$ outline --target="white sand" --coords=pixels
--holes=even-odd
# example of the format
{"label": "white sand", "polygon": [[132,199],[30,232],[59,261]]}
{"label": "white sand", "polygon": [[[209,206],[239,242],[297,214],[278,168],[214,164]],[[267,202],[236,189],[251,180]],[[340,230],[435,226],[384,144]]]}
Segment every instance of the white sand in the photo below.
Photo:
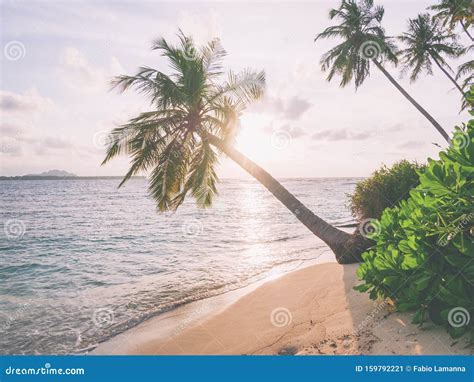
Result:
{"label": "white sand", "polygon": [[94,354],[471,354],[472,349],[467,346],[466,340],[455,341],[441,328],[427,323],[421,329],[410,323],[412,313],[392,313],[386,303],[369,301],[368,295],[355,291],[351,288],[358,283],[355,274],[358,264],[342,266],[332,262],[308,267],[287,274],[275,280],[269,281],[229,303],[229,298],[218,298],[152,319],[102,344],[95,350]]}

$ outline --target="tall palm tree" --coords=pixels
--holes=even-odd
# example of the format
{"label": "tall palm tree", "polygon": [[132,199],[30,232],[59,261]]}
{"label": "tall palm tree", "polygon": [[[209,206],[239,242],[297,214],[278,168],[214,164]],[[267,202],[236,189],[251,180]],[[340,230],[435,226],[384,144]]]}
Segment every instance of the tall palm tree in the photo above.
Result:
{"label": "tall palm tree", "polygon": [[337,19],[341,21],[340,25],[330,26],[316,36],[315,40],[326,38],[342,38],[342,42],[324,54],[321,60],[321,67],[323,71],[330,71],[326,80],[331,81],[336,74],[341,76],[340,86],[344,87],[353,80],[357,89],[370,74],[371,62],[375,65],[387,78],[438,131],[448,143],[449,136],[439,123],[417,102],[408,93],[390,74],[384,67],[384,62],[390,62],[394,64],[398,63],[396,47],[386,35],[381,25],[385,9],[381,6],[374,6],[373,0],[342,0],[339,8],[330,10],[329,19]]}
{"label": "tall palm tree", "polygon": [[[474,60],[469,60],[458,67],[457,76],[456,74],[456,79],[459,80],[463,79],[462,88],[468,93],[470,88],[474,85]],[[470,106],[467,100],[467,94],[463,99],[462,106],[462,110]],[[466,53],[471,51],[474,50],[474,44],[465,49]]]}
{"label": "tall palm tree", "polygon": [[463,77],[464,76],[466,76],[463,81],[462,85],[463,89],[469,89],[474,83],[474,60],[470,60],[463,64],[458,67],[458,70],[456,78],[459,79]]}
{"label": "tall palm tree", "polygon": [[464,49],[456,43],[456,36],[446,31],[438,20],[426,13],[418,15],[416,19],[409,19],[408,24],[408,31],[403,33],[399,38],[407,47],[399,52],[405,65],[406,70],[411,69],[411,73],[410,77],[411,81],[415,81],[424,70],[429,74],[433,74],[432,69],[432,63],[433,61],[455,86],[464,97],[464,92],[462,88],[451,74],[452,70],[446,61],[443,56],[451,58],[458,58]]}
{"label": "tall palm tree", "polygon": [[138,172],[149,172],[149,191],[160,211],[176,210],[188,195],[192,195],[200,208],[210,206],[217,191],[217,177],[215,169],[219,153],[224,153],[238,164],[264,186],[312,232],[324,241],[335,252],[338,263],[349,263],[359,261],[360,255],[370,244],[360,235],[351,235],[331,225],[313,213],[266,171],[232,147],[232,139],[239,125],[239,118],[247,104],[263,95],[265,79],[264,73],[247,70],[241,73],[229,72],[226,80],[222,80],[222,59],[226,54],[217,39],[200,48],[196,47],[192,39],[180,33],[178,46],[172,46],[163,38],[154,41],[153,48],[166,57],[172,71],[170,75],[152,68],[142,67],[135,76],[119,76],[113,84],[123,91],[133,87],[149,98],[153,110],[142,113],[123,126],[115,129],[110,134],[110,142],[103,164],[122,153],[131,157],[131,165],[119,187]]}
{"label": "tall palm tree", "polygon": [[428,8],[437,12],[434,17],[442,20],[444,26],[448,25],[450,29],[454,29],[457,23],[459,22],[467,36],[474,42],[474,38],[469,31],[470,26],[474,23],[474,6],[472,0],[440,0],[439,3]]}

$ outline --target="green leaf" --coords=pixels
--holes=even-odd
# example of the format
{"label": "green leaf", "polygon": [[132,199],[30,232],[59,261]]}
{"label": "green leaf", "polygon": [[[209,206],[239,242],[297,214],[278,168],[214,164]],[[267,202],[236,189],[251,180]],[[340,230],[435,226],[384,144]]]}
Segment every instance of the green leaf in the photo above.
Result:
{"label": "green leaf", "polygon": [[426,312],[424,308],[419,308],[415,313],[412,319],[412,323],[415,324],[417,324],[421,326],[422,324],[425,320],[425,314]]}

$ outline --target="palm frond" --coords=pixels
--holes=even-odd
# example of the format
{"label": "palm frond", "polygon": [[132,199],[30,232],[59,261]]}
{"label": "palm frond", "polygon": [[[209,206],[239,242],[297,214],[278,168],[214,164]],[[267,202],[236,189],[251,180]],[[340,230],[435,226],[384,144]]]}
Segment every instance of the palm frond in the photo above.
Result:
{"label": "palm frond", "polygon": [[218,154],[210,145],[206,138],[210,134],[214,134],[229,143],[238,128],[241,113],[250,102],[261,97],[265,86],[265,74],[261,72],[247,69],[239,73],[229,71],[227,79],[222,80],[222,62],[226,53],[217,38],[202,47],[196,47],[192,38],[179,31],[177,45],[171,45],[163,37],[154,41],[152,49],[160,52],[167,60],[171,71],[170,75],[149,67],[140,67],[134,76],[118,76],[113,82],[113,86],[121,91],[133,89],[142,94],[149,100],[153,110],[141,113],[110,133],[110,141],[103,164],[120,155],[130,156],[130,166],[119,186],[123,185],[133,176],[140,173],[148,174],[149,192],[160,211],[175,210],[182,204],[188,194],[192,195],[199,207],[210,207],[217,190],[218,179],[215,170]]}
{"label": "palm frond", "polygon": [[[361,86],[370,73],[371,60],[376,60],[380,63],[387,61],[397,64],[397,54],[395,44],[387,37],[381,24],[384,14],[384,8],[380,6],[374,6],[373,0],[342,0],[339,8],[331,10],[329,14],[330,19],[339,21],[338,25],[329,26],[316,36],[314,40],[337,38],[342,39],[342,42],[324,54],[320,60],[321,70],[328,71],[327,80],[330,81],[337,75],[341,77],[340,86],[343,87],[354,81],[356,89]],[[374,54],[370,56],[363,53],[367,44],[371,46],[370,51]]]}
{"label": "palm frond", "polygon": [[177,208],[181,205],[190,190],[196,201],[197,206],[203,208],[209,207],[212,205],[213,199],[217,194],[217,186],[218,178],[215,171],[215,167],[218,161],[217,155],[210,145],[208,141],[204,139],[201,142],[195,153],[195,154],[190,163],[190,174],[181,192],[174,198],[173,203],[174,207]]}
{"label": "palm frond", "polygon": [[457,58],[463,51],[462,47],[456,42],[456,36],[452,34],[441,25],[438,20],[426,13],[418,15],[418,17],[408,21],[408,29],[398,39],[406,46],[399,53],[405,66],[404,73],[411,69],[410,80],[415,81],[421,73],[425,72],[430,75],[433,75],[432,67],[433,61],[448,71],[453,71],[444,57]]}
{"label": "palm frond", "polygon": [[202,47],[201,52],[202,55],[204,68],[210,77],[217,76],[222,74],[222,62],[227,53],[221,44],[220,39],[214,39],[206,45]]}

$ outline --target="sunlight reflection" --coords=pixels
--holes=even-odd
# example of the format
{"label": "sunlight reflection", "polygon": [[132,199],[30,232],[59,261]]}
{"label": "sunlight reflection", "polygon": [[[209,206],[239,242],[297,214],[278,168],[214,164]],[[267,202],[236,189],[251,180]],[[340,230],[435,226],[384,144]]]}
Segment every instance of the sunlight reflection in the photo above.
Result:
{"label": "sunlight reflection", "polygon": [[266,215],[269,213],[267,204],[264,197],[265,190],[259,185],[252,182],[245,182],[241,190],[239,201],[242,219],[245,219],[245,224],[240,225],[243,227],[242,234],[243,238],[249,245],[244,252],[252,263],[257,264],[262,262],[269,258],[270,254],[268,243],[270,239],[270,231]]}

